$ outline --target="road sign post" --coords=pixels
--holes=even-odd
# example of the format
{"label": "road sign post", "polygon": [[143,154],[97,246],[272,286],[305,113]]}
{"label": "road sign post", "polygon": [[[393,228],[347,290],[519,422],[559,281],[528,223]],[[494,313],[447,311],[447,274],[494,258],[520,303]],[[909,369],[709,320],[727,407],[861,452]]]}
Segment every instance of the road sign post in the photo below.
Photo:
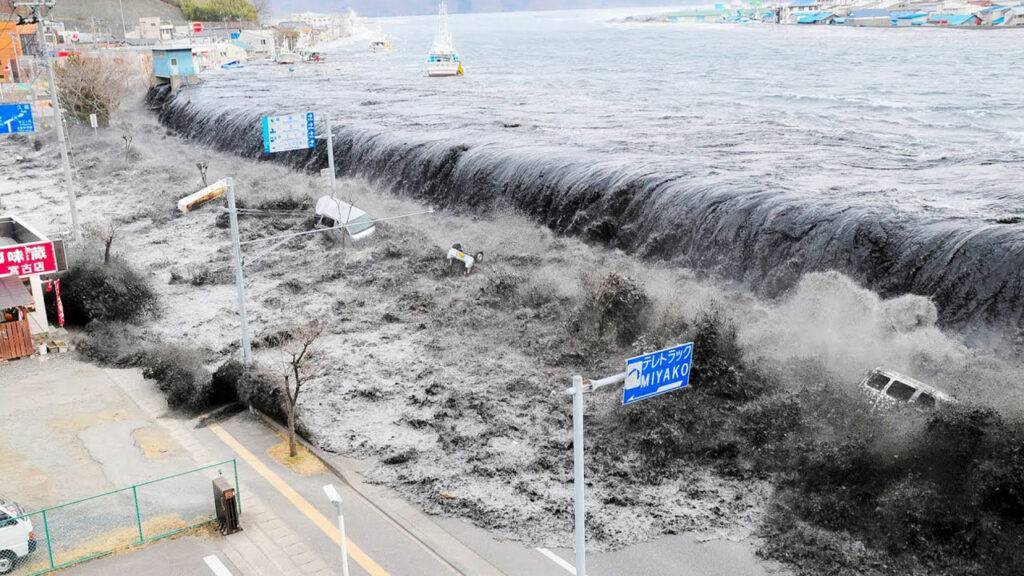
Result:
{"label": "road sign post", "polygon": [[591,392],[609,385],[623,383],[623,406],[655,396],[687,387],[693,359],[693,342],[627,359],[625,372],[597,380],[586,380],[580,375],[573,375],[572,386],[564,391],[573,397],[573,447],[575,548],[576,576],[586,576],[584,453],[584,392]]}

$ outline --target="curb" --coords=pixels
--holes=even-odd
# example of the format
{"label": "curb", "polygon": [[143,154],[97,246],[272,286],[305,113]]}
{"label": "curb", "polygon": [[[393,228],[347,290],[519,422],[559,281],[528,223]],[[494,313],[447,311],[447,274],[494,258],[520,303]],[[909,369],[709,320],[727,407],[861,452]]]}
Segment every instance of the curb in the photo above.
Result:
{"label": "curb", "polygon": [[[463,543],[438,526],[420,511],[405,503],[378,493],[353,473],[337,466],[326,452],[309,442],[300,434],[296,434],[296,440],[314,455],[328,470],[369,503],[382,514],[454,571],[464,576],[507,576]],[[250,406],[248,411],[265,425],[278,433],[288,435],[288,429],[257,409]]]}

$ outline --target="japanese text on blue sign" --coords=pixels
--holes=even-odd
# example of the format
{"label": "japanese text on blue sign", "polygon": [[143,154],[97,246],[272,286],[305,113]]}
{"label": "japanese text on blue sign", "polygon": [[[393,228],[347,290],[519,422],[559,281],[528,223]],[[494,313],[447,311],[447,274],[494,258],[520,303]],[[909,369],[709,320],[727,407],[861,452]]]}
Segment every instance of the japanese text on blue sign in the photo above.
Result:
{"label": "japanese text on blue sign", "polygon": [[631,358],[626,361],[626,377],[623,392],[623,404],[625,405],[688,386],[693,356],[693,342]]}
{"label": "japanese text on blue sign", "polygon": [[31,104],[25,103],[16,103],[14,104],[0,104],[0,134],[29,133],[35,131]]}

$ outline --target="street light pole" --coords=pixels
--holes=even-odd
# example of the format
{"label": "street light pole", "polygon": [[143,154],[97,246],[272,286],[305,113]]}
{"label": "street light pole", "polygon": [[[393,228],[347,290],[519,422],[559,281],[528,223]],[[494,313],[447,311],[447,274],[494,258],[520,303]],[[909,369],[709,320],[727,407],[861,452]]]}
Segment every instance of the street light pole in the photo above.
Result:
{"label": "street light pole", "polygon": [[249,367],[252,362],[252,356],[246,307],[244,283],[236,203],[233,178],[225,178],[226,191],[229,215],[229,221],[237,295],[237,301],[240,320],[241,342],[241,354],[243,366]]}
{"label": "street light pole", "polygon": [[45,34],[45,22],[42,15],[42,7],[52,7],[53,0],[34,0],[36,1],[15,3],[15,6],[26,6],[31,7],[36,24],[38,41],[40,46],[43,65],[47,69],[51,95],[51,103],[57,127],[63,170],[65,178],[72,223],[73,238],[77,242],[81,242],[81,236],[75,192],[62,113],[59,98],[57,84],[52,64],[49,58],[49,52]]}
{"label": "street light pole", "polygon": [[347,543],[347,539],[342,509],[342,498],[333,484],[328,484],[323,487],[325,493],[336,509],[338,520],[338,524],[340,535],[340,546],[342,554],[342,576],[350,576],[348,562]]}

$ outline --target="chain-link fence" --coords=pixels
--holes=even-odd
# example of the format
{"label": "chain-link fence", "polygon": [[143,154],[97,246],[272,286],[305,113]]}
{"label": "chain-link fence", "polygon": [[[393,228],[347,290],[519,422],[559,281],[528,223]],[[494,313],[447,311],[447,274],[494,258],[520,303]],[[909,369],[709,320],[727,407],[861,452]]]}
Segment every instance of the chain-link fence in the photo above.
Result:
{"label": "chain-link fence", "polygon": [[221,475],[234,485],[239,508],[242,504],[237,479],[237,462],[232,459],[37,511],[27,513],[12,502],[0,503],[0,573],[21,576],[38,575],[174,535],[209,523],[216,518],[212,480]]}

